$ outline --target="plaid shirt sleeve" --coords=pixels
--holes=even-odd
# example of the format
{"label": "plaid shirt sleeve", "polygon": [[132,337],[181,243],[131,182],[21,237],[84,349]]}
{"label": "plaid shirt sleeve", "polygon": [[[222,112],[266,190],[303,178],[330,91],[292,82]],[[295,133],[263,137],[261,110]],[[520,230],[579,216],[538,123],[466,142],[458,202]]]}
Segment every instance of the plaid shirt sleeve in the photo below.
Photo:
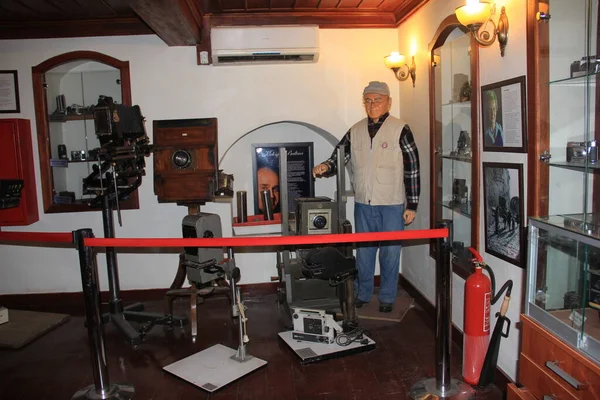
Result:
{"label": "plaid shirt sleeve", "polygon": [[414,138],[413,134],[409,126],[405,125],[402,131],[399,142],[403,156],[404,172],[404,183],[406,194],[406,208],[410,210],[416,211],[418,206],[421,182],[420,181],[420,166],[418,150]]}
{"label": "plaid shirt sleeve", "polygon": [[334,150],[331,156],[327,160],[322,163],[328,165],[329,169],[327,173],[323,175],[327,177],[337,174],[337,147],[344,146],[345,164],[346,164],[350,161],[351,155],[350,129],[347,132],[338,144]]}

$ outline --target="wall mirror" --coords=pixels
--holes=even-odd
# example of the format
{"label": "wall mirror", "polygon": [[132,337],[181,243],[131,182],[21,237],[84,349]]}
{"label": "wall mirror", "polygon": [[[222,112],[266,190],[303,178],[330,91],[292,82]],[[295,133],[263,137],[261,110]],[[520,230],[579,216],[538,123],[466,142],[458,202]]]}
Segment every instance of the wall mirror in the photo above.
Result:
{"label": "wall mirror", "polygon": [[[87,203],[96,195],[83,192],[82,180],[91,173],[93,164],[97,162],[91,150],[99,147],[99,141],[96,135],[92,110],[101,95],[112,97],[115,102],[131,106],[131,97],[129,63],[100,53],[85,51],[79,51],[64,54],[51,58],[32,68],[33,83],[44,211],[50,213],[89,211],[93,210]],[[138,208],[138,196],[137,189],[119,206],[123,209]]]}
{"label": "wall mirror", "polygon": [[[430,67],[430,121],[431,179],[432,186],[430,203],[432,228],[442,219],[451,220],[453,228],[452,247],[454,272],[464,277],[470,273],[470,267],[468,247],[479,248],[478,232],[479,212],[478,200],[479,196],[479,160],[477,99],[478,77],[478,49],[474,40],[465,28],[457,20],[452,14],[441,23],[429,47],[431,60]],[[430,245],[430,255],[435,258],[435,245]]]}

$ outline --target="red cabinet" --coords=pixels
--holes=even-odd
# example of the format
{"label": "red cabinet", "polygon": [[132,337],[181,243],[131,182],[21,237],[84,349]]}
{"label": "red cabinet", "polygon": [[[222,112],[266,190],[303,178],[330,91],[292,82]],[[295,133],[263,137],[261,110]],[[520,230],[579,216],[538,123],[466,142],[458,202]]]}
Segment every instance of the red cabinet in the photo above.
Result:
{"label": "red cabinet", "polygon": [[29,225],[39,220],[35,176],[33,166],[33,154],[30,121],[25,119],[0,119],[0,179],[22,179],[24,183],[19,207],[0,210],[0,226],[14,226]]}

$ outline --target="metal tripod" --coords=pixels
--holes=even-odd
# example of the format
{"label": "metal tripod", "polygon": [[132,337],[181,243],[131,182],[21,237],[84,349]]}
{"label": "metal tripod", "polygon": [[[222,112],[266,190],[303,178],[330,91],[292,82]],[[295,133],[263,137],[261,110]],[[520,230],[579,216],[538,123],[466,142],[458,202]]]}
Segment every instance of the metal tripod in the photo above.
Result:
{"label": "metal tripod", "polygon": [[[110,295],[109,306],[109,312],[102,315],[102,322],[105,324],[111,321],[115,326],[127,339],[132,346],[138,346],[150,329],[156,325],[162,325],[170,327],[182,327],[188,323],[188,318],[175,317],[168,315],[144,312],[144,305],[140,302],[124,307],[120,295],[120,290],[118,269],[116,253],[114,247],[107,247],[106,251],[107,271]],[[108,195],[104,195],[102,205],[103,228],[105,238],[115,238],[114,227],[113,208]],[[140,324],[140,328],[136,329],[130,325],[129,321],[133,321]]]}

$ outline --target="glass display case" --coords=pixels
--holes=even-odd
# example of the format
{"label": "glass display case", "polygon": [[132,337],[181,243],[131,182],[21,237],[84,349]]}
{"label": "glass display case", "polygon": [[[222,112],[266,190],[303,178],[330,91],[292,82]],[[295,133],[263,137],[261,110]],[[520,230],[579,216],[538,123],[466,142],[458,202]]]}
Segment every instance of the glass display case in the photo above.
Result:
{"label": "glass display case", "polygon": [[[472,167],[478,164],[478,152],[476,98],[477,78],[473,65],[477,65],[477,48],[471,44],[472,36],[464,32],[462,26],[447,20],[447,24],[441,26],[436,37],[430,46],[432,62],[430,75],[432,92],[431,141],[435,156],[431,159],[432,177],[431,221],[433,225],[442,218],[453,222],[453,237],[452,250],[454,257],[454,267],[461,266],[464,271],[470,271],[468,247],[478,247],[478,218],[477,195],[479,186],[478,169]],[[431,245],[432,256],[434,250]]]}
{"label": "glass display case", "polygon": [[100,95],[112,97],[115,103],[122,103],[120,83],[120,70],[95,62],[81,62],[75,61],[53,69],[45,74],[47,105],[54,105],[54,109],[49,106],[49,128],[51,148],[50,165],[54,187],[52,200],[54,204],[68,204],[85,203],[95,197],[95,193],[85,193],[82,189],[82,182],[92,171],[92,165],[98,162],[92,151],[100,147],[100,143],[95,131],[93,112],[93,107],[98,101]]}
{"label": "glass display case", "polygon": [[539,215],[557,215],[600,212],[600,199],[598,195],[600,189],[598,152],[600,121],[596,112],[600,90],[596,84],[600,69],[599,51],[597,38],[598,12],[598,0],[549,0],[539,4],[539,10],[546,10],[545,14],[538,14],[540,21],[538,25],[539,35],[540,78],[542,126],[543,148],[549,151],[540,157],[548,164],[547,191],[542,197],[547,198],[547,210],[544,206]]}
{"label": "glass display case", "polygon": [[551,332],[581,352],[600,363],[600,215],[588,214],[569,214],[567,215],[533,218],[529,219],[529,249],[528,272],[525,313]]}
{"label": "glass display case", "polygon": [[[100,96],[112,97],[115,103],[131,105],[130,79],[128,62],[118,60],[103,54],[89,51],[77,51],[56,56],[32,68],[33,85],[35,106],[44,211],[48,213],[63,212],[90,211],[89,200],[96,197],[96,193],[85,193],[83,189],[83,179],[92,173],[92,168],[97,162],[94,150],[101,146],[96,134],[93,115],[94,105],[98,104]],[[138,208],[137,190],[119,206],[124,209]]]}

